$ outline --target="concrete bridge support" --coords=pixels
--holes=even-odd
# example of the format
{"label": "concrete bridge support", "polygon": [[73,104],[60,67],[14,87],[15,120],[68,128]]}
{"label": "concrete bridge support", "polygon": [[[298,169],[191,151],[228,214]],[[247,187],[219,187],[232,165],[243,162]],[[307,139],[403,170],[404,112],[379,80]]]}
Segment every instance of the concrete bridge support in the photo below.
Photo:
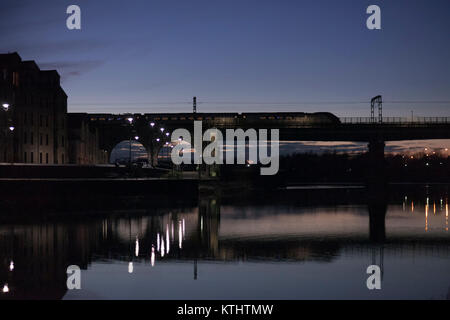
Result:
{"label": "concrete bridge support", "polygon": [[387,186],[386,165],[384,155],[385,141],[379,137],[374,139],[370,140],[368,147],[369,151],[368,153],[367,188],[367,195],[369,218],[369,224],[370,240],[374,242],[382,242],[386,239],[385,220],[387,208]]}
{"label": "concrete bridge support", "polygon": [[368,147],[368,163],[367,172],[368,184],[377,184],[375,183],[384,184],[386,181],[386,165],[384,155],[385,142],[381,139],[374,139],[369,142]]}

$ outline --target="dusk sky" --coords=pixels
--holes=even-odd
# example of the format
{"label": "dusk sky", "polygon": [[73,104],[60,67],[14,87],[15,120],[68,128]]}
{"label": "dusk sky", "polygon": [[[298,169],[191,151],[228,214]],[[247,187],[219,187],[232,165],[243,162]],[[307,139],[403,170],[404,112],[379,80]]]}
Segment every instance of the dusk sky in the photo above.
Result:
{"label": "dusk sky", "polygon": [[[62,76],[62,84],[69,97],[69,112],[190,112],[192,95],[198,96],[200,112],[287,111],[330,111],[339,116],[369,116],[369,99],[378,94],[384,95],[384,116],[410,116],[413,109],[416,116],[450,116],[450,44],[448,40],[450,28],[450,0],[419,1],[340,0],[267,1],[263,0],[115,1],[86,0],[66,1],[38,1],[2,0],[0,6],[0,52],[18,52],[24,60],[35,60],[42,69],[57,69]],[[367,30],[366,25],[366,9],[371,3],[381,6],[382,30]],[[68,30],[66,26],[66,8],[73,3],[81,7],[82,30]]]}

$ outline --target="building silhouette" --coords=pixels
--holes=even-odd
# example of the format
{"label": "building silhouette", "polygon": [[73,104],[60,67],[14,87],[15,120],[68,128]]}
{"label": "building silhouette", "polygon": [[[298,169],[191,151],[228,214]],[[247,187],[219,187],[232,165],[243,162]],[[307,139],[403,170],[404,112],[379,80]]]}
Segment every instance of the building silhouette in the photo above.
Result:
{"label": "building silhouette", "polygon": [[109,160],[107,151],[99,149],[99,136],[98,129],[92,126],[88,118],[82,113],[68,113],[68,139],[69,145],[68,154],[70,163],[77,164],[101,164],[108,163]]}
{"label": "building silhouette", "polygon": [[23,61],[18,53],[0,54],[0,96],[1,110],[0,121],[1,125],[0,136],[0,162],[8,162],[42,164],[63,164],[68,162],[67,127],[67,96],[60,84],[60,76],[56,70],[41,70],[34,61]]}

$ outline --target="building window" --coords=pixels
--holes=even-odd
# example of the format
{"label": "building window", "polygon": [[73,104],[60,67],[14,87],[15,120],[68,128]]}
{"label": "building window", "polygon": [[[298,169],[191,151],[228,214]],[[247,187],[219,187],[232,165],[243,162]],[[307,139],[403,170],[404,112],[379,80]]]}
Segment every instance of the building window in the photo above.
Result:
{"label": "building window", "polygon": [[23,139],[25,145],[26,143],[27,145],[27,132],[24,132],[24,141]]}
{"label": "building window", "polygon": [[47,133],[46,135],[46,143],[47,147],[49,143],[49,138]]}
{"label": "building window", "polygon": [[64,152],[61,156],[61,163],[64,164]]}
{"label": "building window", "polygon": [[46,153],[46,164],[50,163],[49,162],[49,155],[50,154]]}
{"label": "building window", "polygon": [[43,145],[43,135],[41,132],[40,137],[40,145]]}
{"label": "building window", "polygon": [[42,153],[43,152],[39,153],[39,163],[42,164]]}
{"label": "building window", "polygon": [[34,153],[32,152],[30,152],[30,162],[33,163],[34,163]]}
{"label": "building window", "polygon": [[27,163],[27,152],[24,152],[24,163]]}
{"label": "building window", "polygon": [[30,134],[30,144],[33,145],[34,143],[34,134],[32,131]]}
{"label": "building window", "polygon": [[65,145],[65,139],[63,135],[61,141],[61,146],[64,147]]}
{"label": "building window", "polygon": [[3,69],[3,80],[6,80],[7,78],[7,69]]}
{"label": "building window", "polygon": [[46,127],[50,126],[49,125],[49,118],[50,117],[46,116]]}
{"label": "building window", "polygon": [[33,125],[34,125],[34,114],[35,113],[31,112],[30,120],[30,124]]}
{"label": "building window", "polygon": [[41,114],[39,117],[39,126],[42,127],[43,125],[43,117]]}
{"label": "building window", "polygon": [[17,72],[13,72],[13,85],[17,87],[19,86],[19,73]]}
{"label": "building window", "polygon": [[23,122],[25,126],[27,123],[27,112],[24,112],[24,115]]}

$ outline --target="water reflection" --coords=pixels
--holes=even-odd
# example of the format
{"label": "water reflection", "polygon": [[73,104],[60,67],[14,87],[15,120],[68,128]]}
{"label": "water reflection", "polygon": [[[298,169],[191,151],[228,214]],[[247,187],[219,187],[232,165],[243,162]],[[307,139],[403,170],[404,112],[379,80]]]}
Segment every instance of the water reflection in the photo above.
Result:
{"label": "water reflection", "polygon": [[[407,298],[413,293],[422,298],[446,298],[450,276],[443,273],[450,265],[448,226],[448,186],[431,188],[395,186],[391,190],[367,195],[364,190],[350,189],[281,191],[262,198],[238,199],[214,196],[201,196],[197,206],[165,208],[144,212],[128,212],[111,216],[92,216],[83,219],[74,217],[52,221],[25,223],[10,222],[0,226],[0,274],[1,298],[36,298],[40,299],[89,298],[92,291],[97,298],[280,298],[360,298],[364,297]],[[364,270],[370,263],[381,266],[383,285],[389,287],[375,296],[367,296]],[[68,292],[66,288],[66,267],[73,264],[78,265],[83,269],[83,290]],[[400,286],[392,289],[395,282],[407,282],[418,281],[417,290]],[[163,278],[165,288],[156,296],[151,289],[160,286]],[[121,286],[132,286],[137,291],[130,295],[128,290],[116,290]],[[132,282],[126,275],[140,279],[139,283]],[[111,279],[115,279],[116,291],[110,287]],[[341,279],[328,278],[337,273]],[[186,282],[201,278],[202,282]],[[340,286],[345,279],[345,291]],[[127,292],[127,296],[121,296],[119,292]],[[323,279],[330,282],[324,287]]]}

